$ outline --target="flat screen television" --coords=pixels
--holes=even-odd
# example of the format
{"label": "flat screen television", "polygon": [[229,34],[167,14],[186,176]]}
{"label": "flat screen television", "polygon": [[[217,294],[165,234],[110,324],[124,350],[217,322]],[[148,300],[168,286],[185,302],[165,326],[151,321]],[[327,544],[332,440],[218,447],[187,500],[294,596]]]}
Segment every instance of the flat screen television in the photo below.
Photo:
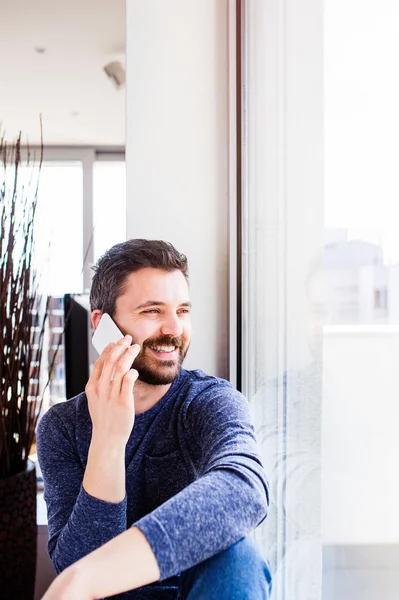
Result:
{"label": "flat screen television", "polygon": [[90,375],[94,363],[97,357],[96,352],[91,343],[91,339],[94,332],[91,322],[90,315],[89,294],[64,294],[64,317],[65,339],[65,377],[66,397],[69,399],[84,391],[85,387]]}

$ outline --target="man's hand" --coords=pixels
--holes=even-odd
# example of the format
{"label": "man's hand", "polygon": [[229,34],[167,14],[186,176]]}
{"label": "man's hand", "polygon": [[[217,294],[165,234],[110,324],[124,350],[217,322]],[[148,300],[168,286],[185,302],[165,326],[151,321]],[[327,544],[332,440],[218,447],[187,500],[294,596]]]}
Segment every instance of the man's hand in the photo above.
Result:
{"label": "man's hand", "polygon": [[86,387],[86,393],[90,415],[93,426],[93,437],[100,442],[109,442],[125,446],[133,428],[135,412],[133,392],[134,384],[138,376],[138,372],[130,367],[140,350],[140,346],[136,344],[131,346],[132,337],[128,334],[116,344],[111,344],[107,346],[95,364],[91,375]]}
{"label": "man's hand", "polygon": [[147,585],[160,579],[161,574],[156,558],[150,545],[143,533],[136,527],[132,527],[70,566],[55,579],[41,600],[92,600],[109,596]]}
{"label": "man's hand", "polygon": [[59,575],[58,575],[42,598],[42,600],[94,600],[94,597],[85,586],[83,578],[80,577],[75,565],[73,565],[65,570]]}
{"label": "man's hand", "polygon": [[138,374],[131,366],[140,349],[138,345],[130,345],[132,340],[131,336],[126,336],[116,344],[112,344],[107,347],[96,362],[86,388],[88,406],[93,428],[87,463],[83,481],[83,488],[88,494],[103,501],[117,503],[121,502],[125,496],[125,446],[133,428],[135,413],[133,390]]}

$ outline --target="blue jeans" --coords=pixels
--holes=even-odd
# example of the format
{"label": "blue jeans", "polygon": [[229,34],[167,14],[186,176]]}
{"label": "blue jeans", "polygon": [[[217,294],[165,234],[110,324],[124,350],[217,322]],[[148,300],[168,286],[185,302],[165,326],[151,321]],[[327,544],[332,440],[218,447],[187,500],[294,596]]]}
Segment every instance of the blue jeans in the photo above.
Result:
{"label": "blue jeans", "polygon": [[272,581],[270,565],[261,554],[255,541],[248,537],[242,539],[227,549],[182,573],[179,579],[179,587],[178,600],[269,600],[271,593]]}

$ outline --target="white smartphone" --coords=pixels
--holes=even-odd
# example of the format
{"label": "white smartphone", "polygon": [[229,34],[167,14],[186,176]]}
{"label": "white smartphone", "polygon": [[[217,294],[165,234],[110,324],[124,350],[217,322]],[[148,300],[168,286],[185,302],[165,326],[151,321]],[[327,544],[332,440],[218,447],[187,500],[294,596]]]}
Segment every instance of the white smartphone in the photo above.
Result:
{"label": "white smartphone", "polygon": [[104,313],[101,318],[96,329],[92,338],[92,343],[99,355],[101,354],[107,345],[111,342],[117,343],[120,339],[124,337],[122,333],[112,319],[108,313]]}

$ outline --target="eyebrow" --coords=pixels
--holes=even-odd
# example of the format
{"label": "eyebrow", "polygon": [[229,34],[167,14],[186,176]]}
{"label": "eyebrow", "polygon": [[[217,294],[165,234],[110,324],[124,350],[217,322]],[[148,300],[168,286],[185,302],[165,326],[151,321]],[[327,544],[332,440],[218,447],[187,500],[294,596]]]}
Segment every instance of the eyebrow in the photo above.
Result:
{"label": "eyebrow", "polygon": [[[134,310],[138,310],[152,306],[166,306],[166,302],[154,301],[150,300],[136,307]],[[191,308],[193,303],[189,302],[184,302],[178,305],[181,307],[183,307],[182,306]]]}

